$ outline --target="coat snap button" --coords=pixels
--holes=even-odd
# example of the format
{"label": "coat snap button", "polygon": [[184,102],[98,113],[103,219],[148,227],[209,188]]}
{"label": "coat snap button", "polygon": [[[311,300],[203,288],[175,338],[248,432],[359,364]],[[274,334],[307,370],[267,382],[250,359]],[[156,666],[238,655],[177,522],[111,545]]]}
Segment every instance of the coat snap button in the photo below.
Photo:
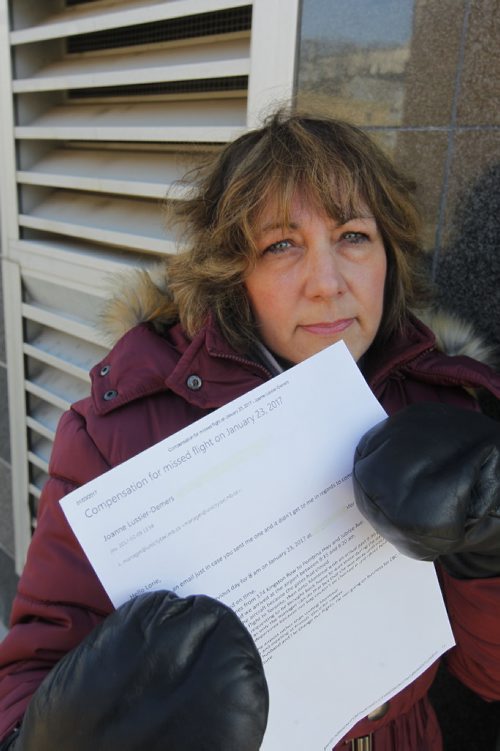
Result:
{"label": "coat snap button", "polygon": [[111,368],[111,366],[109,365],[105,365],[101,368],[100,372],[100,376],[105,376],[110,372]]}
{"label": "coat snap button", "polygon": [[202,380],[200,376],[195,374],[191,374],[187,379],[186,384],[189,389],[195,391],[199,390],[202,386]]}
{"label": "coat snap button", "polygon": [[377,720],[381,719],[386,715],[390,708],[390,702],[388,701],[383,704],[377,708],[367,715],[368,720]]}
{"label": "coat snap button", "polygon": [[108,400],[106,401],[112,400],[118,396],[118,392],[115,390],[109,390],[105,392],[103,396],[104,400]]}

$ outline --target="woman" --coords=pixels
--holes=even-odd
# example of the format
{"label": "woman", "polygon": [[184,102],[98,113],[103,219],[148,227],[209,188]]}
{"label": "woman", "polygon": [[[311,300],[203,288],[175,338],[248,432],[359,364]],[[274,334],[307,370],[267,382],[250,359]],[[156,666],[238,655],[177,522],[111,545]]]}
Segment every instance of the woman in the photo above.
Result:
{"label": "woman", "polygon": [[[360,444],[356,471],[358,504],[381,531],[413,556],[436,559],[458,645],[448,656],[449,669],[486,699],[500,700],[500,544],[493,510],[498,503],[498,478],[490,467],[489,494],[479,525],[471,522],[470,493],[450,497],[449,484],[428,508],[424,523],[419,517],[421,496],[407,498],[414,517],[401,520],[389,503],[408,487],[406,475],[419,476],[419,461],[429,453],[429,436],[439,434],[439,445],[449,446],[427,470],[439,476],[443,467],[468,467],[476,479],[488,463],[476,457],[478,445],[492,457],[500,454],[498,427],[477,412],[476,389],[485,388],[500,398],[500,378],[485,365],[462,354],[450,358],[441,351],[432,332],[409,311],[422,300],[423,287],[418,274],[418,221],[409,185],[363,133],[349,125],[325,119],[276,114],[263,128],[247,133],[228,146],[198,178],[196,190],[176,208],[187,232],[187,251],[167,259],[155,281],[145,272],[110,306],[106,323],[123,334],[109,355],[92,370],[92,396],[75,404],[60,421],[37,527],[13,608],[11,630],[0,649],[1,732],[18,751],[65,746],[76,706],[104,679],[104,690],[85,712],[86,731],[68,744],[71,749],[104,748],[165,748],[258,749],[264,731],[267,703],[261,667],[247,634],[233,622],[232,642],[245,642],[236,662],[241,665],[235,721],[227,703],[198,704],[198,695],[190,688],[187,709],[180,701],[166,726],[153,698],[166,687],[144,674],[144,649],[164,666],[177,659],[180,625],[168,655],[159,644],[157,631],[148,625],[159,607],[170,613],[172,596],[145,596],[115,612],[69,529],[57,502],[69,491],[342,338],[391,418]],[[335,749],[441,750],[440,730],[426,696],[438,667],[434,665],[387,704],[355,726]],[[470,527],[480,531],[465,542],[466,554],[455,536],[449,546],[443,544],[443,522],[433,510],[445,508],[444,519],[456,518],[464,539]],[[131,682],[141,687],[135,703],[127,694],[125,718],[114,719]],[[224,682],[229,666],[199,674],[204,696],[215,672]],[[212,725],[213,735],[202,741],[185,726]],[[421,402],[439,403],[437,407],[408,413],[403,407]],[[411,441],[416,429],[423,438],[418,457]],[[488,550],[486,571],[473,558]],[[80,679],[69,679],[76,655]],[[392,434],[401,450],[390,457]],[[458,446],[450,440],[458,432],[464,441]],[[20,733],[15,730],[29,704]],[[210,616],[218,604],[208,601]]]}

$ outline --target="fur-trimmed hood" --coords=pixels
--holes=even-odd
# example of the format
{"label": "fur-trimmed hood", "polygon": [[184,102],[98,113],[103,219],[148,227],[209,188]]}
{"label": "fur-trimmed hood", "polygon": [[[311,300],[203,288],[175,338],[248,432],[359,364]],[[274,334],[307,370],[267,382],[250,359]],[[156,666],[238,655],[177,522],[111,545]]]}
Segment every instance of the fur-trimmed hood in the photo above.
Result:
{"label": "fur-trimmed hood", "polygon": [[[151,322],[158,330],[170,321],[164,316],[165,300],[170,297],[165,264],[160,262],[145,269],[129,271],[113,278],[109,298],[100,316],[101,329],[111,346],[129,330],[140,323]],[[492,367],[496,366],[496,358],[494,349],[486,344],[470,323],[442,309],[427,308],[416,312],[417,317],[431,330],[435,337],[437,349],[449,356],[467,356]]]}

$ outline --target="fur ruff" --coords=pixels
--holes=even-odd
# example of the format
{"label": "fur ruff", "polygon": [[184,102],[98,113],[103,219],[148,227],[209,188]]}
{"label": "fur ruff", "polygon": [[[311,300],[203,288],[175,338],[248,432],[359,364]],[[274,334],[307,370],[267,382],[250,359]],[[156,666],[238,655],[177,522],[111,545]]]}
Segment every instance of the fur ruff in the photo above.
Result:
{"label": "fur ruff", "polygon": [[[165,300],[170,298],[165,263],[159,262],[145,269],[128,271],[113,278],[109,298],[100,316],[100,327],[110,345],[114,344],[122,335],[139,323],[150,322],[159,328],[169,321],[165,314]],[[426,309],[416,312],[417,317],[435,334],[437,349],[450,356],[464,355],[495,368],[495,352],[475,332],[471,324],[443,310]]]}
{"label": "fur ruff", "polygon": [[487,345],[481,337],[476,333],[472,324],[442,309],[429,309],[417,312],[416,316],[435,334],[437,348],[448,356],[466,356],[495,368],[496,361],[494,348]]}
{"label": "fur ruff", "polygon": [[145,269],[133,269],[112,277],[109,286],[109,296],[100,314],[99,327],[107,342],[112,346],[129,330],[140,323],[151,322],[156,326],[161,327],[167,320],[163,313],[165,306],[165,300],[170,297],[168,286],[166,264],[161,262],[152,265]]}

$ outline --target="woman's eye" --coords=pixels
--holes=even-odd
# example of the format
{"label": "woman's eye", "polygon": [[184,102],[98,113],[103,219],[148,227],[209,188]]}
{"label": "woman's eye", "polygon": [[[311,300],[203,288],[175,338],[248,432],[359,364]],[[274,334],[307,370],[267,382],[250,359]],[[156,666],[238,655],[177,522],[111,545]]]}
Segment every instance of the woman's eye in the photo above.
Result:
{"label": "woman's eye", "polygon": [[265,247],[264,253],[279,253],[290,248],[292,244],[290,240],[284,239],[271,244],[266,249]]}
{"label": "woman's eye", "polygon": [[359,244],[368,240],[369,240],[369,236],[365,233],[361,232],[350,231],[342,234],[342,239],[352,244]]}

